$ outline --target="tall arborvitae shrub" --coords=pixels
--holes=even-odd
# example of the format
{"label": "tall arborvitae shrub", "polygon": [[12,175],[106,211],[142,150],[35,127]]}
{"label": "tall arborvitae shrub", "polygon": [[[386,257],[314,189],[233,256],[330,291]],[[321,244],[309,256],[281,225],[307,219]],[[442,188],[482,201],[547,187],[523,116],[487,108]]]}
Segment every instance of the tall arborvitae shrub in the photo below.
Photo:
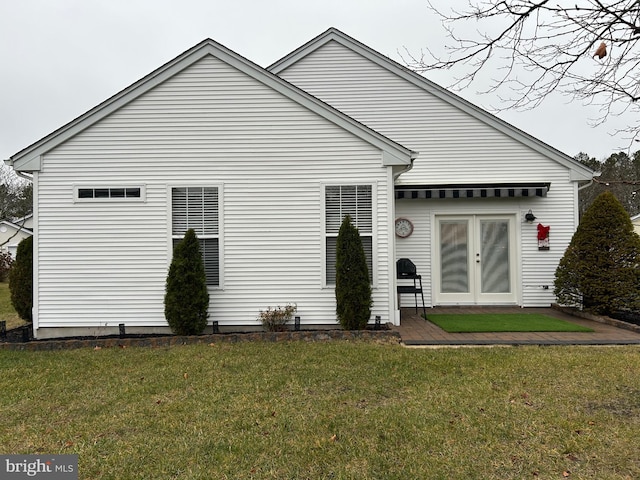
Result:
{"label": "tall arborvitae shrub", "polygon": [[9,273],[9,287],[11,295],[11,302],[18,315],[23,319],[30,322],[32,321],[33,293],[33,237],[27,237],[18,244],[17,250],[16,259]]}
{"label": "tall arborvitae shrub", "polygon": [[360,236],[357,229],[351,222],[350,216],[346,216],[341,225],[337,239],[336,252],[336,286],[335,290],[337,309],[337,317],[342,327],[347,330],[365,329],[371,315],[372,293],[370,279],[365,254]]}
{"label": "tall arborvitae shrub", "polygon": [[193,229],[189,229],[182,240],[174,248],[173,257],[167,277],[165,299],[165,316],[173,332],[178,335],[195,335],[203,332],[207,324],[209,300],[209,295],[207,290],[205,269],[198,239]]}
{"label": "tall arborvitae shrub", "polygon": [[620,203],[612,193],[607,191],[598,196],[584,214],[576,231],[556,271],[555,294],[562,305],[581,306],[596,313],[605,314],[627,309],[640,310],[640,237],[634,233],[630,217]]}

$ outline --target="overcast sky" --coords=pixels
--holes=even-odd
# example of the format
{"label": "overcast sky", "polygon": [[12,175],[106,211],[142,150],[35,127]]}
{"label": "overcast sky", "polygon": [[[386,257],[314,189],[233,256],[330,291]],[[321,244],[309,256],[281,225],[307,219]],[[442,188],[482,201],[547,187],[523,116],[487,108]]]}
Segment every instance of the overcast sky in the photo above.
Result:
{"label": "overcast sky", "polygon": [[[272,63],[330,27],[335,27],[386,55],[401,61],[400,54],[405,48],[417,55],[425,45],[437,50],[444,42],[445,33],[439,22],[428,9],[424,0],[327,0],[311,2],[304,0],[0,0],[0,160],[5,159],[83,113],[204,39],[211,38],[264,67]],[[583,151],[599,159],[628,146],[628,141],[610,136],[615,129],[624,127],[623,119],[615,119],[597,128],[589,127],[589,120],[597,117],[597,111],[559,96],[551,99],[534,111],[499,113],[501,118],[571,156]],[[486,109],[497,102],[497,97],[479,96],[475,92],[481,87],[473,87],[459,93],[465,98]],[[445,87],[452,83],[451,72],[437,72],[427,76]],[[440,0],[446,6],[454,0]]]}

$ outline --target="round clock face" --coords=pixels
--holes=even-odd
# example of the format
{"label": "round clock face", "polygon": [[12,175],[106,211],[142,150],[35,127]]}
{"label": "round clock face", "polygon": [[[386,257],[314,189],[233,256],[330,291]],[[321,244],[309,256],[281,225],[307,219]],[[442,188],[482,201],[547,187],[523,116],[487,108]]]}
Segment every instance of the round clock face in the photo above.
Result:
{"label": "round clock face", "polygon": [[395,222],[395,232],[398,237],[405,238],[411,235],[413,231],[413,225],[411,221],[405,218],[398,218]]}

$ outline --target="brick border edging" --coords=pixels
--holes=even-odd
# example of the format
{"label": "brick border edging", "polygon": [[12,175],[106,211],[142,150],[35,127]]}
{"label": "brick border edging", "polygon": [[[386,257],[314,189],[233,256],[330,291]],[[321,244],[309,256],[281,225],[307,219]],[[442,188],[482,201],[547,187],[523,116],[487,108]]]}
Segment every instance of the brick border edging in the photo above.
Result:
{"label": "brick border edging", "polygon": [[601,316],[578,310],[572,307],[566,307],[556,304],[552,304],[551,307],[552,308],[567,314],[581,318],[605,324],[632,331],[636,333],[640,333],[640,326],[605,316]]}
{"label": "brick border edging", "polygon": [[196,336],[172,336],[129,338],[116,338],[80,340],[54,340],[32,341],[24,343],[0,343],[0,349],[18,351],[50,351],[85,348],[144,347],[165,347],[179,345],[188,345],[230,343],[257,342],[257,341],[270,342],[292,341],[325,342],[339,340],[354,341],[352,340],[373,341],[381,343],[400,344],[402,339],[397,331],[387,330],[358,330],[354,331],[338,330],[304,330],[302,331],[237,333],[200,335]]}

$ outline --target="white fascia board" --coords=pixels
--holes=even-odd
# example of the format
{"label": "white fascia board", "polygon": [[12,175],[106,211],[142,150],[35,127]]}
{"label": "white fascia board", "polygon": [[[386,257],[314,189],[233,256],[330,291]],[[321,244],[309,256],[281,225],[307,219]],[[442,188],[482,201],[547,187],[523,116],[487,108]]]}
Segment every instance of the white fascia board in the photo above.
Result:
{"label": "white fascia board", "polygon": [[208,38],[167,63],[120,92],[28,147],[17,153],[7,161],[15,170],[29,172],[40,171],[42,167],[41,159],[44,154],[163,82],[208,55],[212,55],[332,122],[385,152],[388,151],[403,164],[410,164],[416,153],[367,127],[332,107],[245,58]]}
{"label": "white fascia board", "polygon": [[42,157],[39,153],[35,153],[37,154],[25,156],[18,159],[10,158],[7,163],[17,172],[27,172],[40,171],[42,162],[41,161]]}
{"label": "white fascia board", "polygon": [[536,138],[433,82],[425,77],[374,50],[335,28],[331,28],[268,67],[268,70],[278,75],[289,67],[330,41],[335,41],[359,54],[382,67],[396,74],[409,82],[457,108],[545,156],[570,169],[570,180],[575,181],[592,180],[594,172],[574,159]]}
{"label": "white fascia board", "polygon": [[1,222],[0,220],[0,224],[2,224],[17,231],[21,231],[31,235],[33,234],[32,230],[26,227],[22,226],[19,225],[13,222],[6,220],[2,220]]}
{"label": "white fascia board", "polygon": [[571,166],[567,166],[570,168],[570,181],[591,181],[595,175],[596,172],[591,171],[586,165],[583,169],[571,168]]}
{"label": "white fascia board", "polygon": [[27,220],[33,217],[33,212],[22,217],[16,219],[15,222],[15,223],[19,223]]}
{"label": "white fascia board", "polygon": [[383,166],[399,166],[408,167],[412,166],[413,162],[417,157],[418,153],[414,152],[413,151],[410,157],[410,162],[407,162],[405,156],[399,156],[388,150],[383,150],[382,160]]}

